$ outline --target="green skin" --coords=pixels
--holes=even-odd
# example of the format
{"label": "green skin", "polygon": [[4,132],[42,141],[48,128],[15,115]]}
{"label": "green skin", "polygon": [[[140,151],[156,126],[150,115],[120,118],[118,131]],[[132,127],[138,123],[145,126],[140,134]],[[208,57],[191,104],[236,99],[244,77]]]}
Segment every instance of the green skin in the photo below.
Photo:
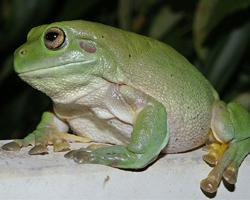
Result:
{"label": "green skin", "polygon": [[[79,163],[96,163],[124,169],[134,169],[143,168],[156,159],[160,153],[174,153],[188,151],[204,144],[208,137],[210,130],[219,143],[229,144],[227,148],[218,159],[208,155],[204,160],[216,165],[207,177],[201,183],[201,188],[205,191],[211,193],[216,191],[222,178],[232,184],[236,182],[238,168],[245,157],[250,151],[250,114],[242,107],[235,103],[226,104],[220,100],[216,92],[210,84],[183,56],[167,45],[153,39],[97,23],[82,21],[67,21],[54,23],[33,28],[28,35],[27,42],[15,51],[15,70],[21,78],[32,86],[48,95],[54,103],[54,113],[45,112],[36,130],[23,139],[6,144],[2,148],[8,150],[17,150],[30,144],[35,145],[28,153],[33,154],[40,154],[47,153],[47,145],[52,144],[55,151],[67,150],[71,141],[107,143],[112,145],[96,148],[90,147],[71,151],[65,155]],[[58,35],[54,38],[57,43],[47,34],[57,28],[61,30],[63,40],[58,40]],[[66,133],[68,129],[72,130],[76,135]],[[111,125],[112,120],[120,125]]]}

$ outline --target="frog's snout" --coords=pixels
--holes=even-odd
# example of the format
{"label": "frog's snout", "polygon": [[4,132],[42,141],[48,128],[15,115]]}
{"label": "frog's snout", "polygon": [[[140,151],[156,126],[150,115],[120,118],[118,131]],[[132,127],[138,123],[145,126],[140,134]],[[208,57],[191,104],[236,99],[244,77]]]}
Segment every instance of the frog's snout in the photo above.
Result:
{"label": "frog's snout", "polygon": [[16,50],[14,53],[14,68],[17,73],[18,73],[22,72],[24,67],[23,66],[25,62],[28,59],[24,59],[27,58],[28,52],[27,48],[23,46],[22,46],[17,49]]}
{"label": "frog's snout", "polygon": [[23,50],[22,48],[19,52],[18,51],[19,55],[23,56],[27,54],[27,50],[23,48]]}
{"label": "frog's snout", "polygon": [[27,53],[27,49],[23,47],[22,48],[18,48],[15,52],[15,56],[21,56],[22,57],[26,55]]}

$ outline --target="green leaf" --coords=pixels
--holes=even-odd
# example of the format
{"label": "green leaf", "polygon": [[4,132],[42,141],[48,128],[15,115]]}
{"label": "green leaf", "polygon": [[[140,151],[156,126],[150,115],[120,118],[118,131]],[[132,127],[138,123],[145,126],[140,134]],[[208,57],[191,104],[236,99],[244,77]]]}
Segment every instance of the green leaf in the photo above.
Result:
{"label": "green leaf", "polygon": [[12,54],[10,55],[6,58],[4,62],[0,68],[0,86],[1,84],[5,79],[7,77],[13,72],[13,56]]}
{"label": "green leaf", "polygon": [[198,54],[201,58],[204,58],[207,52],[206,48],[203,45],[206,40],[208,36],[214,28],[218,26],[221,21],[231,14],[250,7],[250,0],[236,0],[238,1],[232,0],[200,0],[198,4],[197,9],[195,15],[193,29],[195,41],[195,47]]}
{"label": "green leaf", "polygon": [[18,40],[20,36],[24,37],[25,32],[28,28],[29,29],[35,25],[39,22],[42,21],[43,18],[47,17],[55,2],[55,0],[45,0],[41,1],[37,0],[12,0],[10,4],[8,5],[9,7],[8,13],[6,13],[5,20],[2,26],[2,30],[4,34],[1,35],[0,39],[1,47],[0,45],[0,50],[4,50],[4,49],[9,47],[10,46]]}
{"label": "green leaf", "polygon": [[183,15],[180,13],[173,12],[168,6],[163,6],[165,7],[162,7],[154,19],[151,26],[149,30],[149,36],[150,36],[157,39],[161,39],[165,33],[166,34],[177,22],[179,22]]}
{"label": "green leaf", "polygon": [[235,101],[239,103],[243,106],[250,112],[250,92],[244,92],[246,93],[242,93],[238,95],[238,96],[234,98],[234,102]]}
{"label": "green leaf", "polygon": [[131,28],[131,17],[133,5],[133,1],[131,0],[119,0],[118,10],[118,14],[119,26],[120,27],[126,30],[130,30]]}
{"label": "green leaf", "polygon": [[83,0],[67,0],[62,4],[63,6],[59,13],[59,15],[56,19],[58,20],[56,21],[65,20],[70,20],[78,18],[82,16],[87,12],[95,5],[101,0],[81,1]]}
{"label": "green leaf", "polygon": [[224,37],[217,43],[215,47],[208,55],[206,62],[207,67],[205,68],[208,70],[207,75],[208,78],[215,87],[219,92],[223,90],[234,73],[244,54],[250,41],[250,24],[249,22],[234,30]]}

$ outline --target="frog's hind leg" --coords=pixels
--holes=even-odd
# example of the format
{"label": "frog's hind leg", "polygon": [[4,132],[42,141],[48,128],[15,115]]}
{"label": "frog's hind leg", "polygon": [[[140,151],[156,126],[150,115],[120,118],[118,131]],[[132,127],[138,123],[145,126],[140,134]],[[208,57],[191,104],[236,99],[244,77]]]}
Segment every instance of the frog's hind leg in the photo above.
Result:
{"label": "frog's hind leg", "polygon": [[234,103],[230,103],[227,105],[222,102],[217,102],[214,107],[214,110],[212,118],[212,129],[216,139],[221,143],[225,143],[226,147],[224,152],[218,156],[217,162],[214,162],[215,166],[209,174],[207,178],[201,181],[201,187],[205,192],[212,193],[216,192],[222,178],[230,184],[235,184],[237,180],[238,169],[240,165],[244,159],[250,152],[250,115],[243,107],[238,104]]}

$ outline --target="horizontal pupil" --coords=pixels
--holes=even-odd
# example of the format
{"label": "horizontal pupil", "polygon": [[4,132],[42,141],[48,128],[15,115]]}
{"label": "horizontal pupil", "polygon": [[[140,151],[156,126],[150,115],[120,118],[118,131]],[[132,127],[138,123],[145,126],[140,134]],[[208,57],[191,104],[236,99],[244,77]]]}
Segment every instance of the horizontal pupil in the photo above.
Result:
{"label": "horizontal pupil", "polygon": [[46,40],[53,42],[58,36],[59,34],[55,32],[48,32],[46,35]]}

